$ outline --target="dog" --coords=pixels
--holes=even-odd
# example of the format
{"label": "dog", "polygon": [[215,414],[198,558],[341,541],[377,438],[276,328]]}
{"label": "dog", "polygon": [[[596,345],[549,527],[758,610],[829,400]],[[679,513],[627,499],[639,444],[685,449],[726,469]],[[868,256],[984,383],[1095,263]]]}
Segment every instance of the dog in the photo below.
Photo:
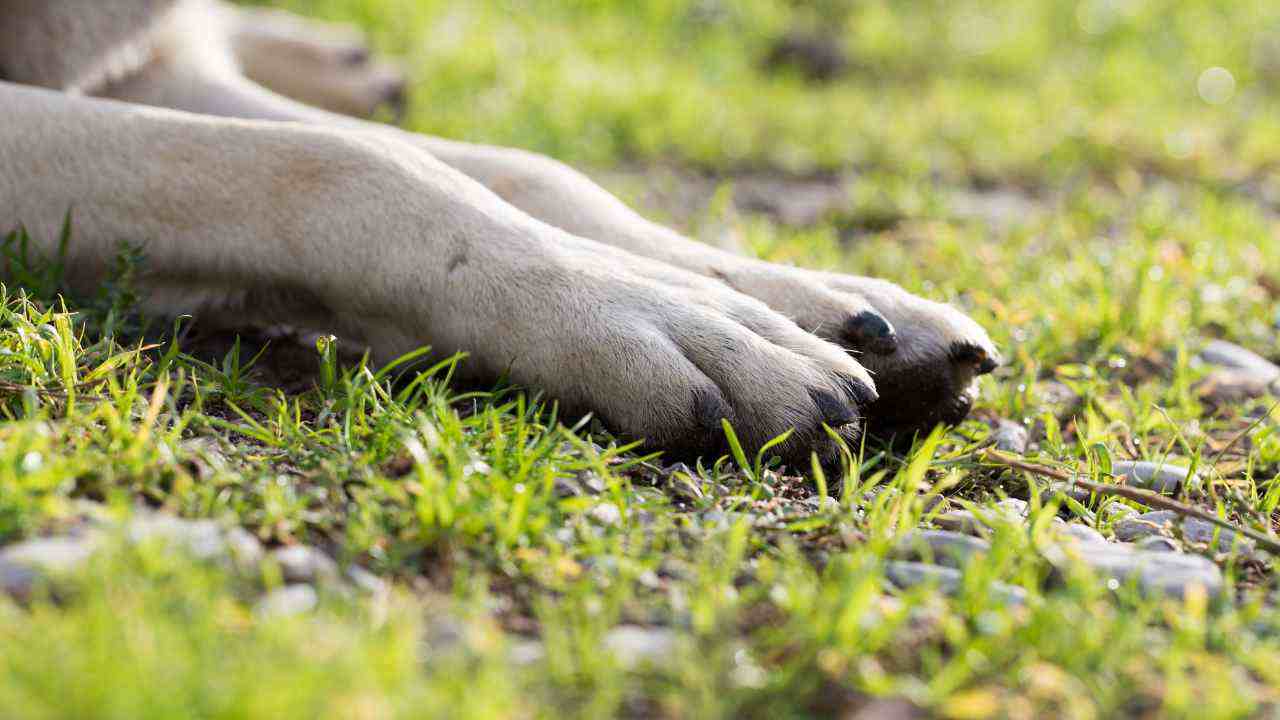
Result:
{"label": "dog", "polygon": [[642,217],[582,174],[557,161],[527,151],[450,141],[360,119],[381,105],[402,102],[405,85],[393,67],[375,62],[353,32],[275,11],[241,8],[214,0],[0,0],[0,231],[23,226],[49,252],[70,210],[75,232],[64,257],[71,287],[89,289],[101,282],[121,240],[138,243],[146,256],[139,282],[144,311],[173,316],[188,313],[217,328],[292,326],[330,333],[382,363],[428,344],[439,358],[466,351],[461,374],[478,383],[503,378],[557,398],[564,417],[591,412],[612,430],[681,456],[713,456],[726,448],[725,419],[748,450],[790,433],[773,451],[800,467],[838,457],[840,441],[856,441],[864,429],[891,436],[962,420],[974,402],[977,378],[998,366],[1000,356],[984,329],[954,308],[913,295],[886,281],[767,263],[700,244]]}

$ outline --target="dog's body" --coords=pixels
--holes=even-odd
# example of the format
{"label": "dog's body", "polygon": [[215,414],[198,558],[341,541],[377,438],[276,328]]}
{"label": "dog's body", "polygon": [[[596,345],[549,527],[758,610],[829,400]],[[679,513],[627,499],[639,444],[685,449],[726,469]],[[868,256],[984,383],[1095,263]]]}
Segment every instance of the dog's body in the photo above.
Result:
{"label": "dog's body", "polygon": [[721,252],[646,221],[585,177],[551,159],[516,150],[470,145],[409,133],[316,108],[363,115],[403,90],[395,74],[373,62],[343,31],[277,13],[239,9],[210,0],[0,0],[0,232],[22,225],[50,244],[70,208],[76,225],[68,259],[73,282],[89,287],[100,281],[120,240],[142,243],[147,262],[142,283],[149,310],[235,326],[284,324],[334,333],[385,360],[427,343],[440,355],[467,350],[466,370],[480,380],[503,376],[545,390],[572,410],[594,410],[609,426],[664,447],[704,453],[720,447],[723,417],[754,447],[792,428],[796,431],[782,450],[795,459],[834,452],[823,422],[852,438],[866,418],[885,431],[962,418],[972,401],[974,378],[995,365],[997,354],[983,330],[962,314],[879,281],[774,265]]}

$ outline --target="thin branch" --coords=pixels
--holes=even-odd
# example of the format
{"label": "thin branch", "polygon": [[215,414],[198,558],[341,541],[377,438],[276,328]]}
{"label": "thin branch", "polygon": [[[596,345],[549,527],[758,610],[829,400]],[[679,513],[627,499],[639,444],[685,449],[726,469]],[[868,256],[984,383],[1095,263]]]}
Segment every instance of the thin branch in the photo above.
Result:
{"label": "thin branch", "polygon": [[1184,516],[1196,518],[1248,537],[1273,554],[1280,555],[1280,540],[1251,528],[1236,525],[1217,516],[1179,502],[1153,491],[1121,485],[1103,484],[1084,479],[1060,469],[1025,461],[988,448],[980,456],[980,460],[1063,481],[1098,494],[1122,497],[1152,507],[1171,511]]}

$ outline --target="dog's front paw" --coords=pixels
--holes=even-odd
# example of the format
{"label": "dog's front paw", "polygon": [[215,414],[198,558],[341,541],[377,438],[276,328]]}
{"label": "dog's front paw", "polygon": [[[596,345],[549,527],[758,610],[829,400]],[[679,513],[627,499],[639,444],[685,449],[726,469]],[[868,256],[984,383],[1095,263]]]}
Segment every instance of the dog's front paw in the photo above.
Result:
{"label": "dog's front paw", "polygon": [[908,437],[941,423],[954,424],[966,417],[977,397],[977,377],[992,371],[1002,360],[986,331],[969,317],[950,306],[913,295],[894,284],[881,280],[748,261],[720,277],[732,286],[759,298],[809,331],[853,352],[874,377],[880,399],[866,408],[868,432],[878,436]]}
{"label": "dog's front paw", "polygon": [[362,33],[353,26],[316,21],[276,9],[228,7],[231,18],[231,47],[245,74],[253,80],[283,95],[318,108],[362,118],[372,117],[384,109],[399,119],[406,107],[406,78],[395,64],[377,60]]}
{"label": "dog's front paw", "polygon": [[610,428],[681,457],[716,457],[727,448],[721,420],[728,420],[749,454],[783,433],[792,434],[773,451],[794,467],[809,469],[811,450],[828,466],[838,461],[840,449],[823,425],[851,443],[860,435],[862,409],[878,397],[867,370],[841,349],[808,333],[759,302],[709,279],[637,258],[594,257],[547,274],[526,268],[520,284],[537,290],[537,297],[511,303],[491,334],[469,343],[477,361],[472,365],[546,391],[572,413],[591,410]]}

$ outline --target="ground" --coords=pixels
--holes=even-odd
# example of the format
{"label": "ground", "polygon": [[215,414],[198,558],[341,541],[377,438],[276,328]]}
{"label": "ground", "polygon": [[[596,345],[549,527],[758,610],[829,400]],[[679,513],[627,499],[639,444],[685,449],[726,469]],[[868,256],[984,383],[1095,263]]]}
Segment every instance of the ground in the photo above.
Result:
{"label": "ground", "polygon": [[[421,376],[342,361],[334,348],[242,347],[133,313],[128,272],[144,259],[123,251],[117,280],[98,297],[58,300],[58,265],[40,264],[8,289],[0,316],[0,506],[1,581],[22,591],[0,601],[0,714],[8,718],[547,717],[1248,717],[1280,713],[1280,607],[1268,540],[1280,530],[1280,442],[1269,381],[1216,370],[1210,341],[1224,339],[1267,357],[1280,357],[1280,183],[1280,6],[1258,0],[819,2],[698,0],[606,1],[287,0],[276,5],[363,26],[381,52],[403,58],[412,78],[408,128],[543,151],[583,168],[646,212],[703,239],[781,262],[880,276],[960,307],[989,329],[1009,363],[983,382],[973,418],[905,447],[851,447],[848,477],[799,477],[740,454],[690,468],[618,443],[590,423],[564,429],[541,400],[514,387],[470,395],[448,385],[448,365]],[[1132,516],[1162,507],[1157,502],[1050,490],[1055,473],[1116,485],[1125,461],[1142,459],[1192,470],[1172,491],[1174,527],[1150,534]],[[62,538],[94,554],[26,579],[15,546],[37,556]],[[310,547],[336,560],[341,570],[300,570],[287,554]],[[174,516],[214,522],[174,532],[139,531]],[[909,538],[934,538],[942,549],[915,566]],[[1036,468],[1020,470],[985,450],[996,441]],[[1218,517],[1226,527],[1184,523],[1187,507]],[[173,534],[229,539],[174,544]]]}

